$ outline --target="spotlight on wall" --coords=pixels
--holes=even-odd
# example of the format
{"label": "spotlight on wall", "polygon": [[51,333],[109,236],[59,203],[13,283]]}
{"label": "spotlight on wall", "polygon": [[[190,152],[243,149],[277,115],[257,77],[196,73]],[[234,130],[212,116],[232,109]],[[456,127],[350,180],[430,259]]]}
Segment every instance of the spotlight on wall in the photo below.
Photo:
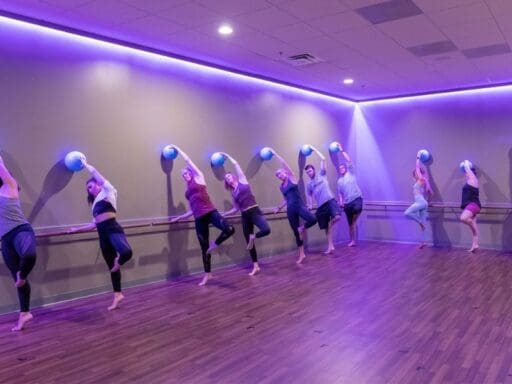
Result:
{"label": "spotlight on wall", "polygon": [[233,28],[228,24],[222,24],[218,29],[218,33],[221,35],[226,36],[231,35],[233,32]]}
{"label": "spotlight on wall", "polygon": [[351,78],[345,78],[343,81],[344,84],[346,85],[350,85],[354,83],[354,80]]}

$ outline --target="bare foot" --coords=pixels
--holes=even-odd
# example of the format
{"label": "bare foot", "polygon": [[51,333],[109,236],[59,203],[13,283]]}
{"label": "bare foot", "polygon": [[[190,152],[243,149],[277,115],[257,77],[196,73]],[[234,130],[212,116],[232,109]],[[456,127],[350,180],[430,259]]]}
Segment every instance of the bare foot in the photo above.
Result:
{"label": "bare foot", "polygon": [[356,242],[353,240],[348,243],[348,247],[352,247],[356,246]]}
{"label": "bare foot", "polygon": [[120,270],[119,257],[120,256],[117,256],[114,261],[114,265],[110,270],[111,274],[112,273],[116,272]]}
{"label": "bare foot", "polygon": [[300,240],[303,240],[303,236],[305,229],[306,228],[302,225],[297,228],[299,235]]}
{"label": "bare foot", "polygon": [[212,242],[211,240],[210,245],[206,252],[208,254],[212,254],[210,253],[218,247],[216,243],[213,240]]}
{"label": "bare foot", "polygon": [[249,239],[247,244],[247,248],[245,249],[250,250],[254,247],[254,244],[256,236],[254,234],[250,234],[249,237]]}
{"label": "bare foot", "polygon": [[17,325],[12,328],[11,331],[15,332],[23,330],[26,323],[31,320],[33,319],[33,315],[29,312],[21,312],[18,319]]}
{"label": "bare foot", "polygon": [[16,280],[15,285],[18,289],[19,288],[25,285],[26,281],[26,279],[21,279],[20,272],[19,270],[16,275]]}
{"label": "bare foot", "polygon": [[208,281],[212,276],[210,273],[206,273],[203,277],[203,278],[199,284],[197,285],[201,286],[205,286],[206,285]]}
{"label": "bare foot", "polygon": [[423,249],[427,244],[424,242],[422,242],[418,247],[418,249]]}
{"label": "bare foot", "polygon": [[332,254],[334,252],[335,248],[333,246],[329,246],[327,250],[325,251],[324,252],[325,255]]}
{"label": "bare foot", "polygon": [[261,271],[260,267],[256,265],[254,265],[252,270],[249,274],[249,276],[254,276]]}
{"label": "bare foot", "polygon": [[297,261],[295,262],[298,264],[302,264],[302,263],[306,257],[307,256],[303,253],[302,253],[298,255],[300,256],[299,257]]}
{"label": "bare foot", "polygon": [[471,248],[467,251],[473,253],[477,251],[479,249],[479,245],[477,244],[473,244]]}
{"label": "bare foot", "polygon": [[114,298],[112,304],[108,308],[109,311],[115,310],[115,309],[119,308],[119,304],[120,304],[123,299],[124,301],[124,295],[121,293],[116,292],[115,294],[114,292]]}

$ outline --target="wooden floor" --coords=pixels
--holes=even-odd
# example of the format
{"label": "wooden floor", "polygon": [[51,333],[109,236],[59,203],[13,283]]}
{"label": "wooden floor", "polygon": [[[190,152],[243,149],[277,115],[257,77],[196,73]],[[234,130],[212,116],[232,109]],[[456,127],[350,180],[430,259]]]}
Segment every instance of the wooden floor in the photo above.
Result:
{"label": "wooden floor", "polygon": [[112,295],[101,295],[33,310],[35,317],[23,333],[11,333],[10,329],[16,318],[15,314],[0,316],[0,383],[337,383],[512,383],[512,255],[483,250],[474,255],[459,249],[417,249],[411,245],[364,243],[353,249],[341,248],[331,257],[311,252],[303,267],[295,266],[293,254],[281,255],[262,260],[263,274],[253,278],[247,276],[246,265],[214,271],[216,279],[208,287],[197,287],[198,276],[172,282],[158,283],[125,290],[126,299],[122,308],[113,312],[106,311]]}

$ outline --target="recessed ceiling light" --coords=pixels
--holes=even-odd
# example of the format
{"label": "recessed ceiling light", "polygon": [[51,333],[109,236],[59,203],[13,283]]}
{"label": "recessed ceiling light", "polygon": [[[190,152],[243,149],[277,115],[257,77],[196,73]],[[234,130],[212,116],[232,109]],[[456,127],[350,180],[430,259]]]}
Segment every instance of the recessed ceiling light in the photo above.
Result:
{"label": "recessed ceiling light", "polygon": [[218,29],[218,33],[222,35],[230,35],[233,33],[233,29],[230,25],[226,24],[222,24]]}
{"label": "recessed ceiling light", "polygon": [[345,78],[343,81],[344,84],[346,85],[350,85],[354,83],[354,80],[351,78]]}

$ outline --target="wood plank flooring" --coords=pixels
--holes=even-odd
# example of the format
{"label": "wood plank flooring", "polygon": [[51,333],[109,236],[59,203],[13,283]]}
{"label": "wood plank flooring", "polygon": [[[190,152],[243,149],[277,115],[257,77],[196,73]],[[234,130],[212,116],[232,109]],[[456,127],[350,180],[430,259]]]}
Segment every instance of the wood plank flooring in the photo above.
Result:
{"label": "wood plank flooring", "polygon": [[347,383],[512,383],[512,254],[484,250],[472,255],[461,249],[429,248],[418,250],[414,245],[362,243],[354,249],[340,246],[334,255],[327,256],[311,251],[304,265],[295,266],[295,253],[279,255],[261,260],[263,272],[255,277],[247,276],[249,265],[244,265],[215,270],[215,255],[213,261],[215,279],[206,287],[198,287],[199,276],[127,289],[122,308],[111,313],[106,310],[112,295],[100,295],[33,310],[34,319],[22,333],[10,333],[17,314],[0,316],[0,383]]}

